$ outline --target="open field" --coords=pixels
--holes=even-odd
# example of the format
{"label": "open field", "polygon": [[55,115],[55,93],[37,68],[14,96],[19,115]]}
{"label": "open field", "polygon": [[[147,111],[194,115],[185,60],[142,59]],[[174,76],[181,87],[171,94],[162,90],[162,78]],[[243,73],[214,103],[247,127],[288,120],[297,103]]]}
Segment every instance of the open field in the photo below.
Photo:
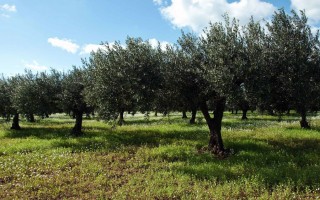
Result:
{"label": "open field", "polygon": [[10,131],[10,123],[0,122],[0,199],[146,199],[261,199],[320,199],[320,117],[311,117],[312,130],[304,130],[299,128],[299,118],[293,115],[283,117],[283,122],[278,122],[276,117],[248,114],[249,120],[245,121],[240,120],[240,115],[225,114],[222,131],[225,146],[234,150],[235,154],[225,159],[221,159],[201,150],[208,144],[208,129],[200,114],[196,125],[190,125],[178,113],[169,117],[151,117],[147,122],[142,115],[133,117],[128,114],[125,118],[126,122],[125,126],[113,128],[110,124],[88,119],[84,120],[84,136],[79,138],[69,137],[69,132],[74,124],[73,120],[61,114],[35,123],[21,122],[22,131]]}

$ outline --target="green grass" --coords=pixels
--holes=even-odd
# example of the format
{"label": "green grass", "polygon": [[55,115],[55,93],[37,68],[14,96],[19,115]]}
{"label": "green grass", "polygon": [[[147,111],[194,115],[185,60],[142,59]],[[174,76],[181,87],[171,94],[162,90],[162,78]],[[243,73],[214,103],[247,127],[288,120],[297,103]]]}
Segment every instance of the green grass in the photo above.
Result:
{"label": "green grass", "polygon": [[164,117],[151,117],[147,121],[142,114],[134,117],[127,115],[125,126],[113,128],[110,124],[87,119],[84,122],[84,136],[79,138],[70,137],[69,132],[75,121],[63,115],[56,115],[50,118],[34,123],[21,122],[22,131],[10,131],[10,123],[0,122],[0,199],[316,199],[320,199],[320,118],[316,116],[311,117],[312,130],[303,130],[299,128],[298,117],[294,115],[285,116],[281,122],[275,117],[250,114],[248,121],[240,121],[240,115],[225,114],[222,132],[225,146],[234,150],[235,154],[225,159],[221,159],[201,150],[208,142],[208,130],[200,114],[196,125],[189,125],[187,120],[182,120],[179,113]]}

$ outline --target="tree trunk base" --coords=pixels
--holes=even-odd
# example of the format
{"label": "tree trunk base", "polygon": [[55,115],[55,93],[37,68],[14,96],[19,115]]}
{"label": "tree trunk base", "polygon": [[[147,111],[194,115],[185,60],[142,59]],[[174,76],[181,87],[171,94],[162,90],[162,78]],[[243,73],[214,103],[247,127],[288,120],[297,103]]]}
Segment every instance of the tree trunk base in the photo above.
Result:
{"label": "tree trunk base", "polygon": [[310,129],[311,128],[308,122],[304,120],[301,120],[300,123],[301,128]]}
{"label": "tree trunk base", "polygon": [[78,129],[73,128],[70,133],[72,136],[79,137],[83,135],[83,132],[80,130],[76,130]]}
{"label": "tree trunk base", "polygon": [[235,154],[233,149],[229,149],[217,150],[218,148],[203,147],[199,149],[198,148],[198,153],[202,154],[203,153],[208,152],[221,159],[224,159],[230,156]]}
{"label": "tree trunk base", "polygon": [[119,119],[117,123],[120,127],[121,126],[126,122],[122,119]]}
{"label": "tree trunk base", "polygon": [[182,119],[187,119],[187,116],[185,111],[183,111],[182,115]]}
{"label": "tree trunk base", "polygon": [[10,129],[13,130],[21,130],[21,128],[18,124],[18,126],[14,125],[12,125]]}

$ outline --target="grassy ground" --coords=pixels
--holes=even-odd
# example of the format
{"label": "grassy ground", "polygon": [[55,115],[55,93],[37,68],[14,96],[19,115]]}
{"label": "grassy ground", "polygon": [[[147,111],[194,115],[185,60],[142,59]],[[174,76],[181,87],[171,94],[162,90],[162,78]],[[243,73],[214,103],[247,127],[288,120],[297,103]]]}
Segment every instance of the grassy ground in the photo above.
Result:
{"label": "grassy ground", "polygon": [[208,130],[202,118],[198,118],[196,125],[189,125],[186,120],[180,119],[180,114],[163,117],[151,117],[147,122],[143,116],[126,116],[126,125],[114,128],[106,123],[88,119],[84,121],[84,136],[80,138],[73,138],[68,135],[74,121],[63,115],[58,115],[32,124],[22,121],[21,125],[24,129],[20,131],[9,131],[10,124],[2,121],[0,125],[0,199],[257,199],[320,199],[320,118],[312,117],[311,122],[313,129],[309,130],[300,130],[298,122],[298,118],[294,116],[284,117],[282,122],[278,122],[276,117],[262,116],[251,114],[248,121],[241,121],[240,116],[227,113],[223,123],[223,136],[226,147],[231,148],[235,151],[235,155],[222,160],[200,150],[208,144]]}

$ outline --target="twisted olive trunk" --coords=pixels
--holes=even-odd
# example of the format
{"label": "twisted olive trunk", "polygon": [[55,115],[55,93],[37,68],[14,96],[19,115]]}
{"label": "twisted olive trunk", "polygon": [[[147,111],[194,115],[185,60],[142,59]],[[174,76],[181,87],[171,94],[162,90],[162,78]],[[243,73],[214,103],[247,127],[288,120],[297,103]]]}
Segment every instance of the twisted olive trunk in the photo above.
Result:
{"label": "twisted olive trunk", "polygon": [[200,106],[201,112],[202,112],[205,119],[209,128],[210,136],[209,144],[208,147],[209,149],[212,153],[222,155],[220,154],[225,154],[225,151],[221,134],[221,127],[224,109],[225,107],[225,98],[219,98],[221,99],[217,99],[215,107],[214,115],[214,119],[210,117],[208,108],[206,102],[202,102]]}

